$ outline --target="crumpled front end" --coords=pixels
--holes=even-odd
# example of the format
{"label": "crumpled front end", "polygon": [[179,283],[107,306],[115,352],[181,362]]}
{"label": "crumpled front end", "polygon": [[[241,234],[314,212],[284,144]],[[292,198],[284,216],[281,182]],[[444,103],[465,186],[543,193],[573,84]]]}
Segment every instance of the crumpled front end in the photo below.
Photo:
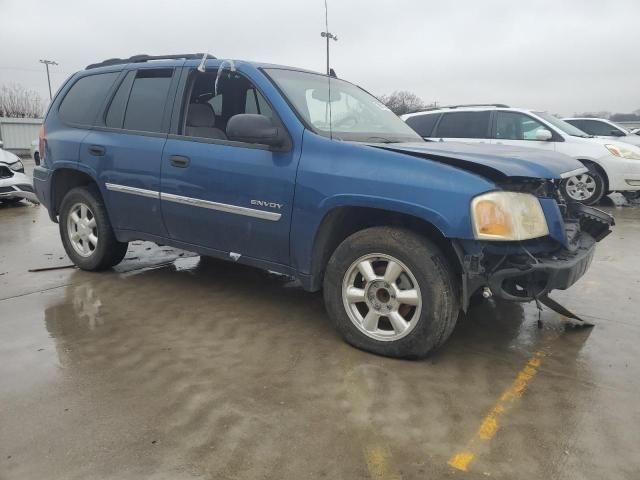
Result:
{"label": "crumpled front end", "polygon": [[465,309],[474,294],[520,302],[529,302],[545,296],[552,290],[564,290],[576,283],[587,271],[594,257],[596,244],[610,233],[615,221],[612,216],[600,210],[577,203],[566,203],[552,183],[545,185],[547,195],[539,198],[549,225],[549,236],[519,242],[459,241],[454,245],[463,267],[463,302]]}

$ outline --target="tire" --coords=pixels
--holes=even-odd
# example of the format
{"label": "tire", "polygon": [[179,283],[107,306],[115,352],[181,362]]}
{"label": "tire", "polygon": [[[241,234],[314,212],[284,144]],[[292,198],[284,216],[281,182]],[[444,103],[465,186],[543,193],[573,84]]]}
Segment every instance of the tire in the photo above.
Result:
{"label": "tire", "polygon": [[[107,269],[119,263],[124,257],[127,251],[128,243],[119,242],[116,238],[100,195],[96,188],[88,187],[79,187],[71,190],[64,196],[61,205],[59,219],[60,234],[66,253],[76,266],[83,270],[94,271]],[[71,239],[72,232],[77,233],[77,239]],[[74,218],[80,218],[77,223]],[[91,239],[95,237],[95,243]],[[73,213],[77,215],[72,218]]]}
{"label": "tire", "polygon": [[[326,308],[342,337],[350,344],[360,349],[384,356],[411,359],[423,358],[445,342],[454,329],[460,310],[460,288],[451,267],[440,250],[430,241],[408,230],[388,227],[373,227],[355,233],[342,242],[334,252],[326,268],[323,287]],[[370,280],[366,282],[360,266],[362,262],[370,262],[372,269],[362,268],[369,273]],[[387,274],[396,280],[385,281],[382,277]],[[404,323],[398,321],[398,314],[405,319]],[[394,275],[399,269],[402,273]],[[393,269],[390,262],[395,264]]]}
{"label": "tire", "polygon": [[588,205],[594,205],[598,203],[604,195],[606,190],[605,181],[601,174],[592,167],[588,167],[589,171],[582,174],[571,177],[563,181],[562,186],[563,195],[570,200],[579,202]]}

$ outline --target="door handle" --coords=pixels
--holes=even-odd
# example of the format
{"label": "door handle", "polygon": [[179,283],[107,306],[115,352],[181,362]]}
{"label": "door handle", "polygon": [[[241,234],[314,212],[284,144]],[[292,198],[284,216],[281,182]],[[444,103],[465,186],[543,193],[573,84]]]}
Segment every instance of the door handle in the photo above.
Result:
{"label": "door handle", "polygon": [[96,156],[104,156],[106,152],[105,147],[98,145],[91,145],[88,150],[91,155]]}
{"label": "door handle", "polygon": [[174,155],[170,157],[170,161],[171,165],[172,165],[179,168],[184,168],[188,167],[190,163],[190,159],[187,157],[178,155]]}

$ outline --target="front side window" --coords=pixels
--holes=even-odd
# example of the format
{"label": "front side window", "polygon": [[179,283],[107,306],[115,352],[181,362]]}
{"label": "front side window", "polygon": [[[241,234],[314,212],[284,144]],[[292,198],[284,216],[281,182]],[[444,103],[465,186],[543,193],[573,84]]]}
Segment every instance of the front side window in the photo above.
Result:
{"label": "front side window", "polygon": [[231,117],[238,114],[259,114],[267,116],[277,123],[276,117],[270,105],[252,82],[242,75],[236,72],[223,70],[218,77],[218,71],[201,72],[191,71],[183,110],[184,114],[180,133],[187,136],[210,139],[227,140],[226,131],[227,124]]}
{"label": "front side window", "polygon": [[537,116],[541,118],[550,124],[557,129],[571,136],[582,137],[589,137],[589,135],[581,130],[570,124],[556,117],[545,112],[534,112]]}
{"label": "front side window", "polygon": [[624,135],[624,132],[606,122],[595,120],[569,120],[567,122],[575,126],[587,134],[597,136],[620,136]]}
{"label": "front side window", "polygon": [[425,137],[431,137],[434,128],[437,121],[440,116],[437,112],[432,114],[417,115],[407,118],[406,123],[417,132],[420,136]]}
{"label": "front side window", "polygon": [[466,112],[457,112],[445,113],[439,123],[436,132],[434,136],[442,138],[488,138],[489,134],[489,126],[490,112],[486,111],[470,111]]}
{"label": "front side window", "polygon": [[508,112],[498,111],[496,118],[496,138],[507,140],[537,140],[536,133],[539,129],[546,129],[546,127],[540,122],[527,115],[516,112]]}
{"label": "front side window", "polygon": [[92,125],[108,93],[120,72],[110,72],[101,74],[89,75],[81,78],[74,83],[61,102],[58,113],[61,120],[69,123],[81,125]]}
{"label": "front side window", "polygon": [[266,73],[284,94],[298,114],[315,133],[335,139],[368,142],[391,142],[424,141],[412,129],[377,99],[357,86],[342,80],[319,74],[285,69],[267,69]]}

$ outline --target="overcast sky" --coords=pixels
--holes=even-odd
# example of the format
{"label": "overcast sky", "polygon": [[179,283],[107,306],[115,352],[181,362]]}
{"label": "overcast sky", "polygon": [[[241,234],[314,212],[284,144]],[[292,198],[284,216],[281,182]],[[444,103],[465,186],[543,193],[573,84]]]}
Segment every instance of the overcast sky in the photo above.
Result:
{"label": "overcast sky", "polygon": [[[378,95],[400,89],[413,91],[428,102],[437,101],[441,104],[495,102],[565,114],[601,110],[628,112],[640,108],[640,0],[448,0],[329,0],[329,28],[340,40],[332,45],[331,63],[338,75]],[[220,58],[248,59],[290,65],[323,71],[325,63],[325,45],[319,34],[324,28],[324,0],[237,0],[233,1],[209,0],[104,0],[0,0],[0,84],[18,82],[48,97],[44,66],[38,63],[39,58],[55,59],[60,65],[51,69],[54,90],[68,75],[90,63],[112,57],[124,57],[140,53],[159,54],[207,51]]]}

